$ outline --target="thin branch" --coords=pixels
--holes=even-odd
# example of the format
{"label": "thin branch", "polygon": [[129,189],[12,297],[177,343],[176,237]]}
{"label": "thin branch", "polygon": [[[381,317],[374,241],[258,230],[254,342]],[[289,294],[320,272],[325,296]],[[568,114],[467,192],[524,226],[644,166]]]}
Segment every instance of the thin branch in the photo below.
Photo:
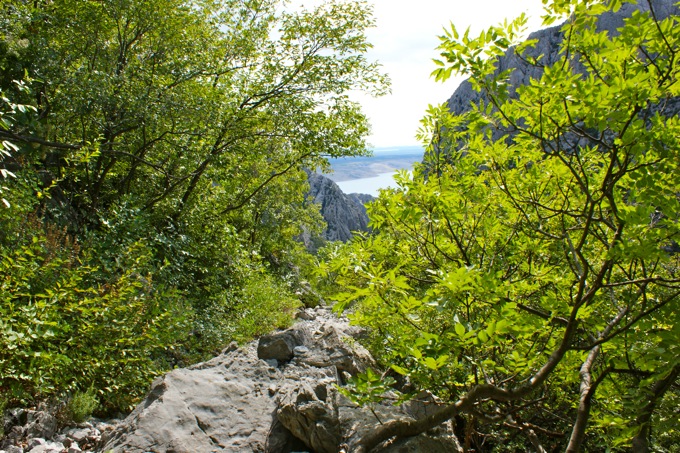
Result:
{"label": "thin branch", "polygon": [[293,168],[300,164],[300,162],[313,153],[310,152],[299,157],[292,162],[286,167],[283,170],[273,173],[265,180],[254,189],[239,202],[235,204],[232,204],[224,208],[220,213],[222,215],[232,211],[237,210],[243,207],[273,180],[289,172]]}
{"label": "thin branch", "polygon": [[77,150],[81,149],[85,145],[80,145],[57,142],[53,142],[41,139],[42,138],[20,135],[16,134],[6,131],[0,130],[0,137],[5,137],[14,140],[20,141],[25,143],[34,144],[38,144],[52,148],[58,149],[71,150]]}

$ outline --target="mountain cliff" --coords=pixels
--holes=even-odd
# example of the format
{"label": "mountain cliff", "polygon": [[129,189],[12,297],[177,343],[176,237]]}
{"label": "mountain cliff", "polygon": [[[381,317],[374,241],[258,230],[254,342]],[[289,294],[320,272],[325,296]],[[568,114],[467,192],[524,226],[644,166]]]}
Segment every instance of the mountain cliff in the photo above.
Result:
{"label": "mountain cliff", "polygon": [[[517,56],[513,50],[498,59],[496,74],[509,69],[514,69],[509,80],[511,88],[528,84],[531,79],[539,79],[543,72],[543,67],[553,65],[560,57],[560,48],[563,38],[560,25],[532,32],[527,39],[538,40],[533,48],[527,49],[526,56],[531,57],[543,56],[539,65],[531,65],[527,59],[523,59]],[[598,27],[600,31],[606,30],[610,33],[616,33],[617,28],[623,26],[625,18],[630,17],[633,11],[639,10],[644,12],[650,10],[649,0],[637,0],[637,4],[624,3],[616,14],[609,12],[601,15],[598,20]],[[477,104],[483,99],[483,95],[473,89],[469,81],[465,80],[457,88],[447,102],[449,109],[455,114],[460,114],[469,110],[471,103]],[[675,0],[651,0],[651,4],[659,21],[671,15],[680,15],[680,7],[675,5]],[[666,105],[667,111],[680,112],[680,99],[669,100],[670,105]],[[494,138],[507,133],[507,131],[497,131]]]}
{"label": "mountain cliff", "polygon": [[335,182],[324,176],[307,170],[309,184],[310,188],[308,194],[309,199],[318,204],[322,215],[327,224],[327,228],[323,231],[323,238],[330,241],[346,241],[350,239],[353,231],[368,231],[368,218],[364,204],[373,199],[370,195],[358,194],[345,195]]}

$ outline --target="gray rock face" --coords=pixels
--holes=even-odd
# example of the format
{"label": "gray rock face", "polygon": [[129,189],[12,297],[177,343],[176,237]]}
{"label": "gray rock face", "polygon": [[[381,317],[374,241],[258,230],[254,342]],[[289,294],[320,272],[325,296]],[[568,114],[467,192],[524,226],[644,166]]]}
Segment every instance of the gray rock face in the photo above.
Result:
{"label": "gray rock face", "polygon": [[44,441],[54,436],[57,430],[57,420],[53,415],[46,411],[23,409],[11,409],[3,420],[5,437],[0,444],[0,448],[8,449],[25,441],[28,445],[26,451],[33,451],[34,447],[47,448]]}
{"label": "gray rock face", "polygon": [[[308,309],[293,328],[263,338],[235,350],[227,348],[223,354],[209,361],[189,368],[175,370],[155,381],[147,398],[111,433],[106,436],[100,450],[119,452],[211,452],[215,451],[284,453],[295,451],[312,451],[320,453],[344,451],[349,452],[360,437],[374,428],[379,423],[369,409],[357,407],[339,393],[336,386],[344,383],[346,378],[374,365],[371,356],[352,339],[363,333],[348,324],[347,320],[334,317],[326,307],[313,310]],[[381,451],[389,452],[460,451],[450,428],[445,426],[440,431],[383,447]],[[373,408],[382,421],[422,415],[431,402],[424,398],[421,402],[397,407],[387,404]],[[273,358],[278,362],[278,368],[269,364]]]}
{"label": "gray rock face", "polygon": [[51,438],[56,433],[57,427],[57,421],[55,417],[47,412],[37,411],[27,411],[27,425],[25,429],[26,435],[27,437],[40,438]]}
{"label": "gray rock face", "polygon": [[[561,26],[555,26],[529,34],[529,39],[537,39],[538,41],[534,48],[527,51],[527,55],[533,57],[543,55],[542,64],[548,66],[554,64],[560,57],[560,46],[564,37],[560,31]],[[514,69],[510,77],[510,83],[511,87],[528,84],[531,79],[537,79],[541,77],[543,72],[541,67],[530,65],[526,60],[518,58],[514,51],[510,51],[498,59],[497,72]],[[637,4],[624,3],[617,13],[608,13],[601,15],[598,19],[598,31],[606,30],[610,33],[616,33],[616,29],[623,26],[625,17],[630,17],[634,10],[650,11],[648,0],[637,0]],[[478,104],[482,97],[480,93],[473,90],[469,81],[464,81],[459,86],[447,103],[450,110],[456,114],[460,114],[470,109],[470,103]],[[677,0],[651,0],[657,19],[662,20],[672,14],[676,15],[680,14],[680,7],[674,5]]]}
{"label": "gray rock face", "polygon": [[345,195],[335,182],[319,174],[307,171],[310,188],[308,197],[320,206],[321,213],[328,226],[323,234],[324,239],[331,241],[346,241],[350,239],[353,231],[368,231],[368,218],[364,204],[374,198],[369,195],[354,194],[350,195]]}
{"label": "gray rock face", "polygon": [[286,362],[293,358],[296,347],[300,347],[299,342],[291,332],[282,332],[277,334],[267,335],[261,338],[258,344],[258,357],[263,360],[268,360],[273,359],[279,362]]}

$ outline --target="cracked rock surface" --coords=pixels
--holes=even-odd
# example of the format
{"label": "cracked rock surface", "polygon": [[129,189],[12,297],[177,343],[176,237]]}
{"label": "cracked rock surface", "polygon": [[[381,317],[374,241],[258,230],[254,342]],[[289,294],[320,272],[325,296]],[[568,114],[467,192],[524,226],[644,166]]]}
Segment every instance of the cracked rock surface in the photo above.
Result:
{"label": "cracked rock surface", "polygon": [[[335,317],[327,308],[321,307],[301,313],[298,322],[290,329],[263,337],[240,348],[228,347],[223,354],[209,361],[188,368],[175,370],[156,380],[145,400],[114,430],[105,436],[100,450],[132,453],[151,452],[213,452],[218,451],[241,452],[326,452],[351,451],[351,445],[378,423],[369,409],[358,408],[338,392],[336,385],[342,384],[348,375],[353,375],[375,365],[369,353],[350,338],[357,338],[362,331],[349,325],[347,319]],[[382,451],[456,451],[448,429],[444,427],[439,434],[419,437],[409,441],[383,447]],[[388,404],[374,408],[382,421],[412,417],[414,408],[408,405],[397,407]]]}

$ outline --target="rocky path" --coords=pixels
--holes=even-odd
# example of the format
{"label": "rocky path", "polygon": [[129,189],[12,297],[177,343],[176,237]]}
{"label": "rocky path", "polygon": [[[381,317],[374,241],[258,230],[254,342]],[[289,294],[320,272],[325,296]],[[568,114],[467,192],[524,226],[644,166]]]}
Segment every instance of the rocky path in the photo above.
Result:
{"label": "rocky path", "polygon": [[[55,453],[89,451],[137,453],[146,452],[267,452],[276,453],[299,452],[335,453],[339,451],[351,452],[353,444],[379,422],[369,409],[357,407],[338,392],[337,386],[345,383],[348,378],[374,365],[371,356],[356,340],[362,333],[344,318],[337,318],[326,306],[300,311],[298,322],[290,329],[272,334],[240,347],[234,343],[212,360],[186,368],[173,370],[154,382],[148,395],[125,420],[108,423],[100,422],[56,432],[30,430],[30,423],[18,419],[9,429],[15,433],[3,447],[7,453]],[[459,451],[450,429],[444,426],[439,432],[382,446],[381,452]],[[382,421],[423,416],[433,404],[421,400],[401,406],[377,405],[374,409]]]}

